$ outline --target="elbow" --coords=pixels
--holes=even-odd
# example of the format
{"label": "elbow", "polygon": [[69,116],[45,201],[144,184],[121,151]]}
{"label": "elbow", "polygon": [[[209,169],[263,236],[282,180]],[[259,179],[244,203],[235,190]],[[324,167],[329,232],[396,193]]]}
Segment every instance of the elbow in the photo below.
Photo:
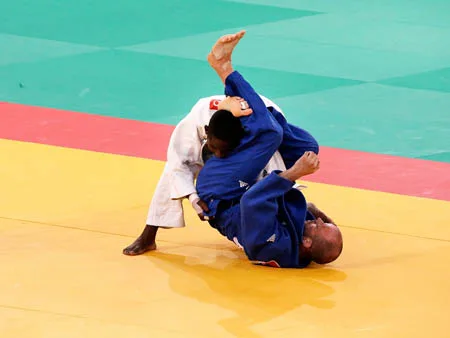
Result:
{"label": "elbow", "polygon": [[281,126],[277,123],[273,123],[271,127],[267,129],[266,136],[267,143],[269,144],[276,149],[278,149],[282,143],[283,139],[283,130]]}
{"label": "elbow", "polygon": [[311,135],[309,135],[309,139],[308,141],[309,145],[308,146],[308,150],[314,152],[315,154],[319,154],[319,150],[320,150],[319,144],[315,138]]}
{"label": "elbow", "polygon": [[315,153],[315,154],[319,154],[319,146],[318,142],[314,139],[311,146],[311,151]]}

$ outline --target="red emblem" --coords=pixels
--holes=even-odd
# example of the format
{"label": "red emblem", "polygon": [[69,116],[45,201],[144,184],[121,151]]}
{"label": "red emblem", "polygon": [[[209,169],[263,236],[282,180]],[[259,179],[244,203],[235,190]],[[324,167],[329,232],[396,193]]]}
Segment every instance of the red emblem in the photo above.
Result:
{"label": "red emblem", "polygon": [[272,267],[277,268],[281,268],[279,264],[276,261],[272,260],[267,262],[261,261],[253,261],[252,263],[256,265],[260,265]]}
{"label": "red emblem", "polygon": [[209,109],[212,110],[218,110],[218,105],[220,104],[221,100],[215,99],[214,99],[210,101]]}

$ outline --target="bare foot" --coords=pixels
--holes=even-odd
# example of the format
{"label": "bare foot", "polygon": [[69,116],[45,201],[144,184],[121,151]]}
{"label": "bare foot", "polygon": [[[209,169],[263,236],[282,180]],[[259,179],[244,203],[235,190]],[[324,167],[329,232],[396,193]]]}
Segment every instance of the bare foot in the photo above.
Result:
{"label": "bare foot", "polygon": [[123,250],[123,255],[134,256],[140,255],[148,251],[156,250],[157,246],[155,241],[156,233],[159,227],[152,226],[147,224],[141,235],[130,245]]}
{"label": "bare foot", "polygon": [[213,56],[216,60],[230,59],[233,50],[243,36],[247,33],[243,30],[237,33],[226,35],[220,37],[213,47],[211,52]]}
{"label": "bare foot", "polygon": [[224,83],[227,76],[233,72],[233,69],[231,63],[231,56],[235,47],[245,34],[245,31],[241,31],[235,34],[226,35],[219,38],[208,55],[207,59],[212,68],[214,69],[222,80]]}

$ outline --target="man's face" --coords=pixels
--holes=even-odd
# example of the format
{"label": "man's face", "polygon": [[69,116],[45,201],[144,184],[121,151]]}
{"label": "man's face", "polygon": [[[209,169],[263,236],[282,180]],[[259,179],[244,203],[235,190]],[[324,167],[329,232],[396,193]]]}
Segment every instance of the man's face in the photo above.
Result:
{"label": "man's face", "polygon": [[313,239],[314,238],[320,233],[321,233],[323,228],[327,226],[327,223],[325,223],[319,218],[314,220],[305,221],[304,235],[309,237]]}
{"label": "man's face", "polygon": [[302,245],[306,251],[310,253],[317,258],[316,262],[323,264],[320,261],[330,262],[335,260],[340,255],[342,248],[342,236],[338,227],[331,223],[325,223],[319,217],[315,220],[311,221],[306,221],[305,224]]}
{"label": "man's face", "polygon": [[327,238],[333,238],[335,234],[335,230],[336,226],[334,224],[328,223],[323,222],[319,217],[315,220],[305,221],[304,236],[312,239],[312,245],[314,244],[314,240],[318,237]]}
{"label": "man's face", "polygon": [[232,150],[228,143],[215,137],[208,134],[207,139],[206,145],[211,152],[217,157],[219,158],[223,158],[227,156],[230,152]]}

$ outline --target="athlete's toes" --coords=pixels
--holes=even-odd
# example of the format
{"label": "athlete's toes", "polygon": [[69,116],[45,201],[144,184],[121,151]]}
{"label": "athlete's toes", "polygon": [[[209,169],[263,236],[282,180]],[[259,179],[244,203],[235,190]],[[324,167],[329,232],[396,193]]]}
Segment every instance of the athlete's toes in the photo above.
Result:
{"label": "athlete's toes", "polygon": [[133,255],[135,254],[136,246],[137,245],[133,244],[129,246],[124,249],[123,250],[123,254],[128,255]]}

